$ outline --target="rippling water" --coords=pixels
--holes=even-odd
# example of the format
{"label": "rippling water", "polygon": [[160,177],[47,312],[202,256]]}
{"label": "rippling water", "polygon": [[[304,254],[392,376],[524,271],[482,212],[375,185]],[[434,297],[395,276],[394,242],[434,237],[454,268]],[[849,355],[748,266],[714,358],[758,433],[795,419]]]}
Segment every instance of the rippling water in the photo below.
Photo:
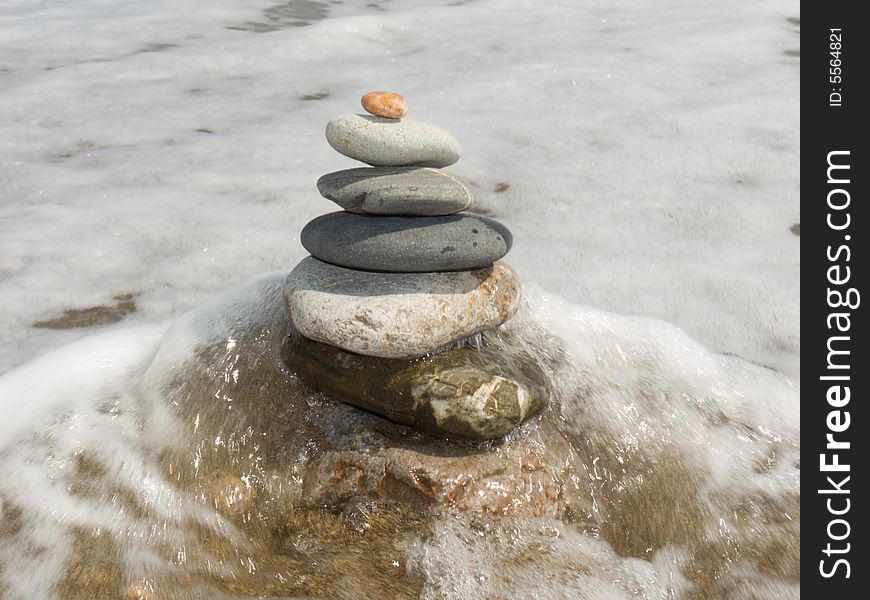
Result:
{"label": "rippling water", "polygon": [[625,597],[797,597],[799,524],[799,416],[796,387],[788,378],[736,358],[712,354],[668,323],[620,316],[566,303],[532,288],[520,314],[506,330],[548,368],[557,390],[548,409],[498,444],[454,444],[425,439],[409,443],[482,461],[485,455],[526,446],[544,451],[540,469],[577,465],[571,476],[561,482],[553,510],[540,500],[534,473],[522,468],[484,490],[483,510],[467,510],[451,501],[431,507],[411,502],[377,502],[378,498],[336,498],[332,505],[310,491],[316,477],[304,469],[330,445],[328,430],[335,430],[368,453],[378,453],[399,442],[371,417],[308,390],[281,360],[280,345],[289,330],[279,297],[282,275],[262,279],[179,320],[169,328],[143,327],[92,336],[4,375],[0,392],[6,402],[27,398],[26,416],[3,423],[2,488],[3,590],[10,597],[88,597],[138,593],[173,598],[272,596],[431,598],[506,597],[577,598]]}
{"label": "rippling water", "polygon": [[[0,6],[0,430],[0,598],[410,597],[441,598],[774,598],[799,596],[799,206],[798,155],[799,3],[785,0],[738,4],[669,0],[649,6],[625,0],[541,3],[518,0],[328,2],[119,0],[78,2],[11,0]],[[289,270],[305,255],[296,236],[308,219],[332,209],[313,187],[319,174],[355,165],[329,149],[322,132],[328,118],[355,110],[362,91],[395,88],[409,99],[412,117],[445,127],[463,144],[463,159],[451,170],[471,179],[479,209],[510,226],[516,243],[508,258],[525,284],[524,307],[503,332],[547,367],[556,391],[548,410],[500,443],[474,447],[419,439],[304,388],[280,356],[287,329],[276,292],[281,275],[268,276],[227,293],[258,273]],[[409,491],[403,504],[343,496],[327,508],[309,502],[330,492],[299,467],[337,455],[411,457],[423,447],[452,465],[518,458],[519,468],[465,486],[482,494],[430,511]]]}

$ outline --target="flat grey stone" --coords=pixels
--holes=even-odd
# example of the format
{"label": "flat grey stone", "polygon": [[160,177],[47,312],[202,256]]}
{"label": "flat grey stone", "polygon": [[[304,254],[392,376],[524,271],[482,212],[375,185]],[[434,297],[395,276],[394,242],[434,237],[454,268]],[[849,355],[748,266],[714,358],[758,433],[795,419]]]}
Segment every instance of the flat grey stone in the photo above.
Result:
{"label": "flat grey stone", "polygon": [[328,264],[308,256],[300,262],[288,276],[284,290],[285,309],[295,328],[305,337],[359,354],[389,358],[411,358],[420,356],[504,323],[517,311],[521,295],[520,281],[514,271],[502,260],[489,268],[470,271],[430,273],[387,273],[356,271]]}
{"label": "flat grey stone", "polygon": [[430,124],[409,119],[390,119],[371,115],[347,114],[331,120],[326,127],[326,137],[329,144],[339,153],[374,166],[418,166],[445,167],[454,163],[460,158],[461,148],[457,140],[445,130]]}
{"label": "flat grey stone", "polygon": [[432,216],[453,214],[466,209],[473,204],[473,195],[467,184],[459,177],[438,169],[414,167],[371,167],[344,170],[323,175],[316,184],[322,196],[334,202],[347,211],[367,214]]}
{"label": "flat grey stone", "polygon": [[490,266],[510,250],[512,242],[511,233],[503,224],[489,218],[463,213],[454,215],[430,217],[370,216],[341,212],[334,212],[316,218],[308,223],[301,232],[301,243],[310,254],[322,261],[352,269],[394,272],[432,272],[476,269]]}

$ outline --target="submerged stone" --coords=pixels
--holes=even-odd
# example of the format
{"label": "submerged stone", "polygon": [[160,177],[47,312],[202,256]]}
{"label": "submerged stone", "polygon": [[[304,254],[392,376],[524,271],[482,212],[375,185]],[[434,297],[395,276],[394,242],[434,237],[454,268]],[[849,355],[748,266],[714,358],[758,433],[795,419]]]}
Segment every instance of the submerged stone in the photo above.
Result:
{"label": "submerged stone", "polygon": [[129,314],[136,311],[135,293],[114,295],[116,303],[112,306],[99,306],[76,309],[65,309],[62,316],[47,320],[35,322],[31,325],[36,328],[53,329],[65,329],[89,327],[110,324],[120,321]]}
{"label": "submerged stone", "polygon": [[331,396],[401,424],[418,428],[436,436],[480,440],[502,437],[541,409],[549,399],[550,389],[547,377],[534,359],[522,350],[499,351],[482,342],[478,347],[463,346],[418,359],[386,359],[355,354],[296,335],[290,337],[285,345],[285,361],[310,386]]}

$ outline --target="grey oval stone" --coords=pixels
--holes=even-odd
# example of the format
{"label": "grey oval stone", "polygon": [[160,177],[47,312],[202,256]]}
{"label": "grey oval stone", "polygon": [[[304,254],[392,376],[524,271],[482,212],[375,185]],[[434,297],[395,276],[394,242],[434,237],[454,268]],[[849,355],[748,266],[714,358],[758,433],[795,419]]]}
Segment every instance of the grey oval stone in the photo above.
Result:
{"label": "grey oval stone", "polygon": [[334,202],[347,211],[364,214],[433,216],[453,214],[466,209],[473,204],[473,195],[467,184],[459,177],[438,169],[414,167],[370,167],[344,170],[323,175],[316,184],[322,196]]}
{"label": "grey oval stone", "polygon": [[493,219],[465,213],[433,217],[367,216],[344,212],[333,212],[316,218],[308,223],[301,232],[301,243],[311,255],[325,262],[353,269],[394,272],[430,272],[468,270],[488,267],[508,253],[512,244],[512,235],[506,227]]}
{"label": "grey oval stone", "polygon": [[526,352],[515,348],[508,352],[491,346],[484,340],[477,348],[461,347],[415,360],[387,359],[358,355],[299,336],[290,336],[284,347],[284,359],[307,384],[335,398],[377,414],[398,423],[415,427],[437,436],[481,440],[502,437],[546,405],[550,393],[549,381],[540,366]]}
{"label": "grey oval stone", "polygon": [[522,292],[519,278],[506,262],[500,260],[490,268],[468,271],[425,273],[390,273],[350,270],[306,257],[288,275],[284,292],[285,310],[295,328],[305,337],[360,354],[390,358],[409,358],[418,357],[480,332],[497,327],[513,316],[518,308]]}
{"label": "grey oval stone", "polygon": [[445,167],[454,163],[460,158],[461,148],[457,140],[445,130],[430,124],[409,119],[390,119],[370,115],[346,114],[333,119],[326,125],[326,137],[329,144],[341,154],[374,166],[418,166]]}

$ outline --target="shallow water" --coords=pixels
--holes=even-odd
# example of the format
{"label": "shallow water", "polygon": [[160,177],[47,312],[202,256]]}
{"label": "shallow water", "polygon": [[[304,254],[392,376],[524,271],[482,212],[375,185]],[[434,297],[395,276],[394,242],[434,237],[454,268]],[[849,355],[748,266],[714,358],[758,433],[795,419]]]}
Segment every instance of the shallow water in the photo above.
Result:
{"label": "shallow water", "polygon": [[[328,2],[118,0],[112,3],[12,0],[0,7],[0,406],[0,598],[422,597],[427,598],[774,598],[799,596],[799,201],[798,160],[799,2],[782,0],[738,4],[670,0],[651,6],[626,0],[541,3],[520,0]],[[550,372],[556,392],[548,410],[499,444],[472,447],[419,439],[305,389],[280,357],[286,328],[273,275],[226,293],[258,273],[289,270],[305,255],[297,236],[306,221],[333,208],[313,187],[320,174],[357,165],[330,150],[321,131],[329,118],[356,109],[362,91],[394,88],[409,97],[412,117],[444,126],[463,144],[463,159],[451,170],[472,180],[478,207],[510,226],[516,243],[508,258],[525,283],[524,307],[503,333],[522,343]],[[341,508],[306,505],[315,496],[298,466],[321,457],[337,439],[350,439],[371,456],[427,444],[448,462],[495,456],[538,468],[484,480],[483,500],[428,511],[412,493],[402,505],[340,497]]]}
{"label": "shallow water", "polygon": [[[504,331],[549,370],[557,390],[545,412],[499,443],[471,444],[383,434],[388,424],[307,389],[281,359],[281,344],[289,330],[280,301],[281,274],[263,278],[179,320],[170,327],[139,327],[90,337],[10,372],[0,380],[0,395],[7,404],[27,397],[27,414],[2,424],[2,578],[5,596],[84,598],[102,594],[139,593],[172,598],[272,596],[431,598],[780,597],[798,596],[799,478],[797,387],[787,377],[735,358],[712,354],[665,322],[620,316],[569,304],[531,288],[520,313]],[[305,466],[328,450],[330,436],[347,439],[366,456],[400,442],[474,461],[518,447],[542,445],[543,461],[483,490],[480,509],[463,509],[465,499],[432,507],[416,501],[382,502],[376,497],[311,495],[312,477]],[[541,503],[533,470],[577,466],[551,503]]]}

